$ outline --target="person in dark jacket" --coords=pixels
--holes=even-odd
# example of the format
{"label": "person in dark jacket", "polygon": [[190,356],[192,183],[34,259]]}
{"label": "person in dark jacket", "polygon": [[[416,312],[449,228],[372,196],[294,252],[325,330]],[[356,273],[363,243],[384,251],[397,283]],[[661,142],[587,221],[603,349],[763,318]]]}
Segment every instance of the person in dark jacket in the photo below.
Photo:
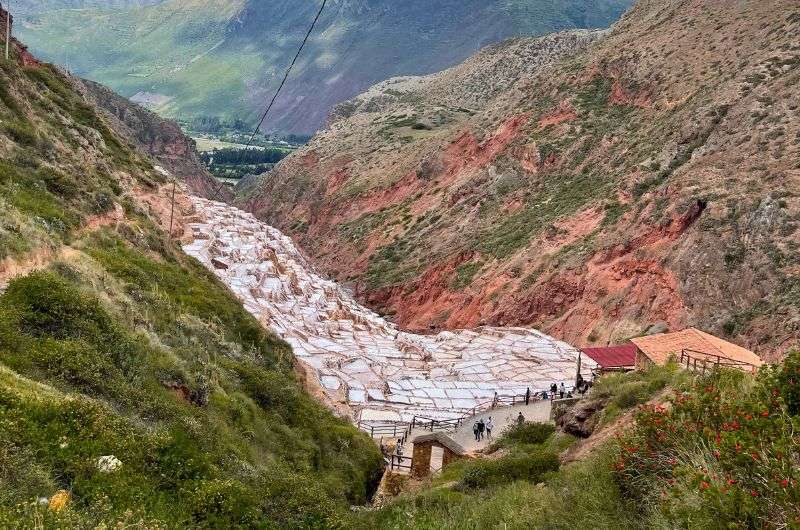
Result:
{"label": "person in dark jacket", "polygon": [[482,418],[478,422],[478,434],[479,438],[478,439],[479,441],[483,439],[485,430],[485,424]]}
{"label": "person in dark jacket", "polygon": [[478,422],[476,421],[473,426],[473,431],[476,442],[480,440],[479,435],[480,434],[479,431]]}

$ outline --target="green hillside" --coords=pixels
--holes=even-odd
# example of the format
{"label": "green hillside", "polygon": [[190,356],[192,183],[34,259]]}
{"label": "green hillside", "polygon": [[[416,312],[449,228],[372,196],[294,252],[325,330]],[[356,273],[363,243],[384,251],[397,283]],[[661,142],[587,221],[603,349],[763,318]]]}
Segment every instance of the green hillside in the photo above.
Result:
{"label": "green hillside", "polygon": [[[145,8],[81,9],[69,10],[29,6],[34,0],[25,0],[22,7],[29,13],[19,25],[20,34],[36,53],[56,63],[65,64],[77,74],[107,84],[122,94],[148,104],[171,117],[216,116],[227,119],[241,118],[252,123],[267,96],[272,94],[316,11],[317,3],[282,0],[168,0]],[[289,133],[313,133],[325,120],[332,106],[391,76],[432,73],[458,63],[482,47],[511,36],[536,35],[577,27],[607,27],[630,5],[630,0],[442,0],[432,4],[426,0],[366,2],[360,1],[330,4],[274,111],[269,129]]]}
{"label": "green hillside", "polygon": [[[48,65],[23,69],[14,62],[0,62],[0,395],[0,528],[297,528],[331,526],[344,517],[350,505],[364,503],[380,466],[380,456],[370,439],[308,397],[293,375],[290,347],[262,328],[209,272],[167,240],[141,198],[158,195],[165,178],[153,169],[152,162],[133,151],[73,89],[70,81]],[[104,469],[102,457],[122,464],[115,470]],[[53,510],[65,496],[70,499],[61,511]]]}

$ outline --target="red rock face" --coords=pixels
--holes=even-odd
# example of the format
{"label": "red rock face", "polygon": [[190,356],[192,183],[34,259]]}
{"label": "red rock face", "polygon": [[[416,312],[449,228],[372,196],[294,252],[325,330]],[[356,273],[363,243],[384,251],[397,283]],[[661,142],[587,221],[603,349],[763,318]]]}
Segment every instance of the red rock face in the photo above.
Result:
{"label": "red rock face", "polygon": [[[535,49],[481,62],[447,73],[416,91],[380,95],[374,108],[338,121],[306,150],[290,158],[265,177],[257,214],[287,231],[301,218],[304,230],[292,233],[325,272],[353,286],[360,298],[408,329],[424,330],[492,325],[531,325],[573,343],[606,344],[639,335],[655,323],[676,329],[692,324],[775,358],[800,343],[797,249],[800,245],[799,156],[800,123],[793,116],[800,103],[792,39],[800,38],[800,24],[776,13],[797,8],[787,0],[739,5],[716,1],[713,15],[702,0],[679,3],[639,2],[602,43],[541,73],[533,72],[497,82],[498,64],[535,55]],[[469,99],[498,85],[504,89],[482,104]],[[784,33],[768,32],[766,19],[787,29]],[[460,109],[462,101],[472,101],[474,108]]]}

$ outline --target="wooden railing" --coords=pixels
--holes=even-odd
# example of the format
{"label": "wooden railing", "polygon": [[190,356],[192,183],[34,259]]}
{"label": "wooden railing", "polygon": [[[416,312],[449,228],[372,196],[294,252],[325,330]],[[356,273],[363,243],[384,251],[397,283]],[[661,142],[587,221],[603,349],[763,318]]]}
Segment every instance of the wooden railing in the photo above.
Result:
{"label": "wooden railing", "polygon": [[708,354],[700,351],[688,349],[683,349],[679,361],[679,365],[687,369],[704,374],[709,371],[717,367],[722,367],[735,368],[743,371],[755,373],[759,366],[743,361],[738,361],[724,356]]}
{"label": "wooden railing", "polygon": [[412,459],[406,456],[400,456],[396,454],[392,454],[384,458],[385,462],[389,469],[393,471],[398,470],[406,470],[410,472]]}
{"label": "wooden railing", "polygon": [[380,423],[372,423],[359,421],[357,425],[359,429],[369,434],[373,438],[391,438],[401,440],[401,444],[405,443],[406,439],[410,434],[412,426],[409,422],[393,422],[389,421]]}
{"label": "wooden railing", "polygon": [[[400,440],[403,445],[413,429],[420,429],[432,432],[439,431],[455,431],[469,419],[481,412],[492,410],[499,406],[514,406],[526,403],[526,396],[529,404],[545,400],[542,396],[543,390],[528,393],[509,396],[498,396],[491,400],[479,403],[462,416],[450,419],[437,419],[422,415],[414,415],[411,422],[393,421],[387,421],[376,423],[358,421],[358,428],[368,433],[373,438],[395,438]],[[574,388],[569,389],[574,392]]]}

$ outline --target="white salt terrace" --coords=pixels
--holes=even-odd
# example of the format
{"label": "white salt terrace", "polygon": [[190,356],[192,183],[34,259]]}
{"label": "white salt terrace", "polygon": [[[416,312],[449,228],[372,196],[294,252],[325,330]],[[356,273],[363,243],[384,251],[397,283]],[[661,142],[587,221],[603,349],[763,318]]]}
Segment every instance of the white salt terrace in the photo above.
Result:
{"label": "white salt terrace", "polygon": [[[552,382],[570,384],[574,381],[578,350],[533,329],[488,327],[441,333],[430,336],[407,333],[355,301],[353,297],[335,283],[316,274],[289,237],[245,212],[225,204],[192,197],[200,222],[190,224],[195,240],[183,249],[213,271],[241,300],[247,310],[291,345],[297,358],[313,369],[331,402],[346,403],[352,411],[354,420],[365,422],[408,421],[415,415],[439,419],[458,417],[492,400],[495,392],[500,396],[520,396],[529,388],[534,392],[548,388]],[[588,376],[593,365],[585,359],[583,376]]]}

